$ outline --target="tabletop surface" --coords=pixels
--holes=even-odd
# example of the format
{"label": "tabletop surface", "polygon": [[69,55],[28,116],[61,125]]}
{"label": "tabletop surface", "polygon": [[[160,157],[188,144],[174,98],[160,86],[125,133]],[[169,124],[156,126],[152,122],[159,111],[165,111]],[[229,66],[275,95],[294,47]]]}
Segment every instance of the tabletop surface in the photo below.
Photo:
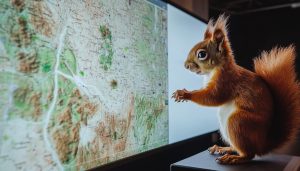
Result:
{"label": "tabletop surface", "polygon": [[282,170],[291,171],[295,171],[300,170],[300,157],[294,156],[285,155],[273,154],[266,155],[262,157],[256,157],[251,161],[247,163],[236,165],[223,165],[219,164],[214,160],[220,155],[216,154],[212,155],[207,151],[205,151],[175,163],[171,165],[171,171],[176,170],[184,169],[185,170],[213,170],[236,171],[241,171],[239,170],[246,171],[269,171],[267,170],[273,171]]}

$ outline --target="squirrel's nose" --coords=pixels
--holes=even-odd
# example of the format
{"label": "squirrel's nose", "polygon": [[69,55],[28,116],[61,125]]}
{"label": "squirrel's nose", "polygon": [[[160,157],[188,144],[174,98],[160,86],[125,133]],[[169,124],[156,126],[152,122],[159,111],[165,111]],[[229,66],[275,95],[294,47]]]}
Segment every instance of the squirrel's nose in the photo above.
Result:
{"label": "squirrel's nose", "polygon": [[186,69],[192,70],[190,69],[196,69],[200,67],[195,63],[193,62],[186,62],[184,65]]}
{"label": "squirrel's nose", "polygon": [[190,64],[189,63],[185,63],[185,68],[188,69],[190,68]]}

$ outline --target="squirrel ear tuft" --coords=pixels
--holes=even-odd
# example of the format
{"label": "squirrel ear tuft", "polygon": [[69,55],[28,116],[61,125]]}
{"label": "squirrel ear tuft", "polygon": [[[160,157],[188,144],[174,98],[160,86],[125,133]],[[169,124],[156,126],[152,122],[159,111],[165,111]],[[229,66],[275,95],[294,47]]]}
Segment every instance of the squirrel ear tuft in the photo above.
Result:
{"label": "squirrel ear tuft", "polygon": [[214,23],[213,19],[210,19],[207,25],[207,28],[204,35],[204,39],[210,39],[212,37],[214,26],[213,27]]}
{"label": "squirrel ear tuft", "polygon": [[223,13],[217,20],[214,26],[213,37],[214,41],[216,41],[218,45],[219,50],[222,50],[222,44],[223,44],[225,39],[227,39],[227,23],[228,17],[226,17]]}

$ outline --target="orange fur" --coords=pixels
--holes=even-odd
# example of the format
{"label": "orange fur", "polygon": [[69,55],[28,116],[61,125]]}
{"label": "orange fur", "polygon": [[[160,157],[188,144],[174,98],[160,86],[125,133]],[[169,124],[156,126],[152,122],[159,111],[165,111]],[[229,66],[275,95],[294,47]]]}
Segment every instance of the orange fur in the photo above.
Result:
{"label": "orange fur", "polygon": [[[208,28],[205,33],[205,40],[195,45],[191,50],[185,63],[186,68],[198,74],[213,74],[208,84],[205,88],[193,91],[183,90],[178,90],[172,95],[177,102],[189,100],[201,105],[212,106],[221,106],[227,105],[223,108],[229,109],[231,113],[220,113],[220,117],[222,122],[220,126],[222,136],[227,140],[232,149],[238,152],[238,156],[231,154],[227,154],[219,158],[218,161],[223,164],[232,164],[241,163],[250,160],[256,155],[263,155],[283,145],[295,137],[300,125],[300,88],[296,78],[294,63],[295,57],[295,51],[293,46],[286,48],[275,48],[268,53],[264,51],[260,58],[255,59],[254,63],[255,67],[255,73],[241,67],[236,64],[232,52],[226,29],[227,18],[221,15],[213,26],[213,20],[208,23]],[[199,56],[199,49],[204,53]],[[227,120],[223,121],[224,117]]]}
{"label": "orange fur", "polygon": [[299,84],[296,79],[297,75],[296,75],[294,63],[295,61],[295,50],[293,46],[290,46],[286,48],[274,48],[269,52],[262,52],[261,57],[254,60],[255,72],[264,79],[267,83],[274,98],[274,111],[272,121],[272,127],[269,136],[273,143],[271,148],[277,148],[283,145],[289,141],[295,139],[297,134],[300,123],[300,91]]}

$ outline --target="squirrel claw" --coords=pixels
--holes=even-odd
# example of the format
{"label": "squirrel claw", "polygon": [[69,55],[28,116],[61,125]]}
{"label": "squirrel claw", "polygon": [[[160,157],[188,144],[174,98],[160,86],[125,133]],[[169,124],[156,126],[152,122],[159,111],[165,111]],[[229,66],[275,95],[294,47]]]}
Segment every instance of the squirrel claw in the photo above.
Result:
{"label": "squirrel claw", "polygon": [[187,100],[187,96],[189,92],[190,91],[185,90],[187,89],[181,89],[183,90],[179,90],[175,91],[172,95],[172,98],[176,99],[175,100],[175,102],[186,102]]}
{"label": "squirrel claw", "polygon": [[171,98],[175,98],[175,92],[173,93]]}

